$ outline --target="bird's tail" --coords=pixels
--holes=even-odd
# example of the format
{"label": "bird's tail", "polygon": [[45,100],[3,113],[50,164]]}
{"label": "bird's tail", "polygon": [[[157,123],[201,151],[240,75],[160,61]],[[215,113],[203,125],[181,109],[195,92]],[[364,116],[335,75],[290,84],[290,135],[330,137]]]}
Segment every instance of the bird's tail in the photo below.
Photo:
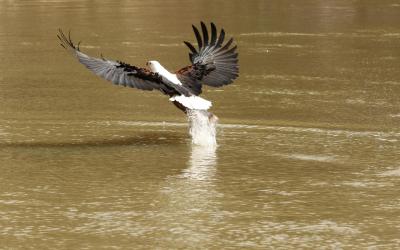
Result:
{"label": "bird's tail", "polygon": [[175,101],[181,104],[186,108],[192,110],[208,110],[212,105],[213,104],[209,101],[202,98],[198,96],[191,96],[178,95],[171,97],[169,100],[174,102]]}

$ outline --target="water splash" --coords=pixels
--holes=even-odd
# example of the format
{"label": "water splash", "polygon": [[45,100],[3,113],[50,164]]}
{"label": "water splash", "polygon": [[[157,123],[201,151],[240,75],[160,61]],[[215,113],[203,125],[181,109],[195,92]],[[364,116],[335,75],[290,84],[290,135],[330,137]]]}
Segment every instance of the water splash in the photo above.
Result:
{"label": "water splash", "polygon": [[189,123],[189,132],[192,138],[192,143],[197,145],[210,146],[214,147],[217,145],[216,138],[216,128],[218,120],[218,117],[211,113],[207,111],[203,110],[188,110],[187,115]]}

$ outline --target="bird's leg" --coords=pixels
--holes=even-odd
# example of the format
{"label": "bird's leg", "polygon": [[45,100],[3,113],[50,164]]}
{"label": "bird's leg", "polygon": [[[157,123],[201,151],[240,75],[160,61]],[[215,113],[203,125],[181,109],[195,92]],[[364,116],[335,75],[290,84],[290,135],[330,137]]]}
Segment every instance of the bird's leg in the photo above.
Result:
{"label": "bird's leg", "polygon": [[175,106],[186,114],[187,114],[187,108],[185,107],[180,103],[176,101],[173,101],[173,103]]}

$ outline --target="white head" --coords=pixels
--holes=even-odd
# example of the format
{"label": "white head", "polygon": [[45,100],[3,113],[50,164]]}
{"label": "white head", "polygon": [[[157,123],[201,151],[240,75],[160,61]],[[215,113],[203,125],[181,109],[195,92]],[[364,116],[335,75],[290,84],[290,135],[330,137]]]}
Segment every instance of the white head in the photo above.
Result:
{"label": "white head", "polygon": [[163,67],[158,61],[148,61],[146,64],[150,69],[153,72],[159,72],[165,69]]}

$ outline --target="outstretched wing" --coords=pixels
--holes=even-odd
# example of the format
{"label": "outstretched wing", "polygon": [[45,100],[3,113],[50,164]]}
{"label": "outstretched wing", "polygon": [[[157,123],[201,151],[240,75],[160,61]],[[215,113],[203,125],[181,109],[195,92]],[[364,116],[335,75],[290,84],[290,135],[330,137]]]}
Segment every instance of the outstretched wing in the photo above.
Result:
{"label": "outstretched wing", "polygon": [[76,56],[79,61],[95,74],[118,85],[126,86],[146,90],[150,90],[157,89],[162,90],[163,86],[163,82],[161,76],[146,69],[133,66],[123,62],[91,57],[81,52],[79,48],[79,42],[77,46],[71,41],[70,34],[67,38],[60,28],[57,36],[61,42],[61,46],[62,46]]}
{"label": "outstretched wing", "polygon": [[224,44],[225,34],[224,29],[221,29],[219,36],[217,34],[217,30],[215,24],[211,22],[211,35],[210,40],[206,25],[201,21],[202,38],[198,29],[193,25],[192,25],[194,33],[196,37],[198,45],[198,50],[189,42],[184,42],[190,50],[189,57],[192,64],[177,71],[177,75],[178,79],[192,89],[196,93],[201,93],[201,83],[215,87],[220,87],[231,83],[237,78],[239,73],[238,58],[238,53],[236,53],[237,45],[231,47],[233,41],[233,37]]}

